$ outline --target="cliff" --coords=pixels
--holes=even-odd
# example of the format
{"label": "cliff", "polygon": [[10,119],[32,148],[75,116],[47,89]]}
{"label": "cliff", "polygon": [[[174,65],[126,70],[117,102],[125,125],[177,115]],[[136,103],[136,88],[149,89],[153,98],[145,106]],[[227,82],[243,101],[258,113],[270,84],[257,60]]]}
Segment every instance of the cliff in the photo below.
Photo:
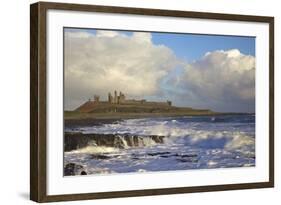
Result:
{"label": "cliff", "polygon": [[81,105],[73,111],[65,111],[64,115],[65,119],[80,119],[91,118],[100,119],[104,118],[111,119],[135,118],[144,117],[178,116],[193,115],[212,115],[217,113],[207,109],[194,109],[190,107],[179,107],[173,106],[171,101],[167,100],[168,101],[158,102],[148,101],[145,99],[138,100],[134,99],[127,99],[124,93],[120,92],[118,96],[116,90],[113,95],[109,92],[107,101],[100,101],[100,96],[95,94],[93,100],[90,99],[86,102]]}
{"label": "cliff", "polygon": [[66,151],[70,151],[78,149],[84,148],[90,145],[93,146],[98,146],[111,147],[123,149],[123,148],[132,147],[141,147],[148,146],[152,144],[156,144],[160,143],[160,144],[164,142],[164,136],[152,135],[147,136],[143,136],[124,134],[122,135],[118,134],[92,134],[74,133],[70,133],[66,132],[64,138],[64,150]]}

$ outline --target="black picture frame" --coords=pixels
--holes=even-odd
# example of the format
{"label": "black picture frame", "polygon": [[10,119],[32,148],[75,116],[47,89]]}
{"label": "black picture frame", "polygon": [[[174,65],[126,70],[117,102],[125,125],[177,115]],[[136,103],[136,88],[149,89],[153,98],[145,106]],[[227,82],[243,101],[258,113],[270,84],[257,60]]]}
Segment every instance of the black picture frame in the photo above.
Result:
{"label": "black picture frame", "polygon": [[[37,202],[51,202],[56,201],[79,200],[109,198],[170,194],[231,190],[274,187],[274,18],[272,17],[243,15],[195,12],[167,10],[148,9],[104,6],[60,3],[38,2],[30,6],[30,125],[30,199]],[[46,76],[47,72],[46,63],[46,41],[47,37],[46,28],[46,14],[49,9],[56,10],[113,13],[124,14],[130,14],[145,15],[163,17],[176,17],[187,18],[210,19],[250,22],[261,22],[269,24],[269,80],[270,84],[269,89],[269,137],[269,181],[265,182],[204,186],[170,188],[152,189],[95,193],[60,195],[47,195],[47,159],[46,155],[47,151],[46,135],[47,129],[46,123],[47,109],[47,93]]]}

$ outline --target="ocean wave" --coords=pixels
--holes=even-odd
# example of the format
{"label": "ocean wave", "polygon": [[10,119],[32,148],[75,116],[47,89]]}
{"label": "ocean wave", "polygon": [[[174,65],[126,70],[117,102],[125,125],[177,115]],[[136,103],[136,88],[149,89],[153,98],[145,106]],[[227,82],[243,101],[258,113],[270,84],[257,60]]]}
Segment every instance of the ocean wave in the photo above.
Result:
{"label": "ocean wave", "polygon": [[[254,146],[255,141],[254,136],[254,126],[248,127],[250,126],[243,127],[243,123],[238,124],[237,122],[225,124],[212,124],[212,120],[215,117],[211,117],[209,123],[205,122],[188,122],[183,118],[146,119],[131,119],[122,121],[117,124],[107,124],[100,126],[85,127],[78,130],[83,133],[92,133],[115,134],[145,135],[153,135],[166,136],[165,141],[173,141],[173,138],[185,137],[187,140],[185,141],[191,145],[207,148],[214,148],[237,149]],[[152,144],[149,142],[145,143],[145,145]]]}
{"label": "ocean wave", "polygon": [[89,145],[89,146],[79,149],[67,152],[65,153],[70,154],[78,154],[76,153],[84,154],[88,154],[105,153],[114,153],[119,152],[119,149],[114,147],[97,146],[95,145]]}
{"label": "ocean wave", "polygon": [[210,117],[184,117],[133,119],[119,121],[118,123],[95,126],[81,127],[67,134],[70,140],[75,135],[79,135],[83,143],[87,137],[86,147],[65,152],[65,162],[71,162],[83,165],[88,174],[101,174],[133,172],[143,172],[193,169],[255,166],[255,124],[253,119],[247,118],[247,116],[226,116],[226,119],[218,119],[217,116]]}

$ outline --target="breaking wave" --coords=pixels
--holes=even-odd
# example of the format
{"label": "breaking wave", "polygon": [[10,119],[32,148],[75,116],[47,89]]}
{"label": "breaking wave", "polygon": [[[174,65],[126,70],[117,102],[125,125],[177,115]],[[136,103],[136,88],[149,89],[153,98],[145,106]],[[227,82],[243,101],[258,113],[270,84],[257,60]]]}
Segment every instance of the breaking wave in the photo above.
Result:
{"label": "breaking wave", "polygon": [[112,153],[119,152],[119,149],[118,148],[110,147],[101,146],[89,145],[89,146],[79,149],[67,152],[70,153],[74,153],[72,154],[79,153],[91,154],[102,153]]}
{"label": "breaking wave", "polygon": [[[187,118],[176,118],[178,119],[171,118],[149,119],[131,119],[122,121],[117,124],[105,124],[101,126],[83,127],[79,131],[83,133],[117,134],[126,134],[144,136],[154,135],[165,136],[164,141],[173,143],[174,138],[185,138],[186,143],[195,146],[206,148],[214,148],[237,149],[249,148],[254,145],[255,141],[254,135],[255,133],[254,126],[251,130],[249,127],[243,127],[243,123],[235,122],[230,124],[230,123],[221,122],[220,125],[213,119],[215,117],[203,118],[203,122],[199,122],[198,119],[193,120],[190,116]],[[143,146],[147,146],[155,144],[153,140],[145,137],[139,137],[138,140],[143,142]],[[126,142],[124,142],[124,146],[128,147]]]}
{"label": "breaking wave", "polygon": [[213,168],[244,167],[255,166],[255,115],[234,115],[232,116],[211,116],[160,118],[132,119],[124,120],[110,124],[80,127],[74,130],[66,130],[64,143],[65,147],[65,164],[74,163],[81,165],[88,174],[102,174],[136,172],[198,169]]}

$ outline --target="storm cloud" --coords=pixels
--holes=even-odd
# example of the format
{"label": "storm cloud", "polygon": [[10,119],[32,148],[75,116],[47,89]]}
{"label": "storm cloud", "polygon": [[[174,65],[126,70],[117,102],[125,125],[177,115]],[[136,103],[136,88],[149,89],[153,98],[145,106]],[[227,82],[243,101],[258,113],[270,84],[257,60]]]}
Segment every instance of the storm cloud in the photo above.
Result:
{"label": "storm cloud", "polygon": [[[189,106],[197,108],[207,108],[215,111],[242,112],[254,112],[255,108],[255,57],[241,53],[238,49],[226,50],[217,50],[208,52],[199,59],[192,62],[187,62],[178,58],[173,50],[164,45],[158,45],[153,42],[152,35],[147,32],[134,32],[129,35],[128,33],[113,31],[106,31],[100,30],[94,33],[81,30],[65,32],[65,109],[73,109],[77,107],[86,100],[96,94],[105,99],[109,91],[117,90],[121,90],[127,95],[131,97],[142,98],[156,98],[162,95],[163,99],[171,99],[174,105],[183,106]],[[192,48],[186,48],[187,52],[192,52]]]}
{"label": "storm cloud", "polygon": [[118,90],[122,90],[126,95],[133,96],[153,96],[160,92],[159,82],[179,63],[172,50],[162,45],[154,45],[151,39],[151,34],[138,32],[131,35],[125,35],[121,33],[113,31],[98,31],[95,34],[81,31],[76,32],[65,32],[65,105],[66,109],[72,109],[76,107],[87,99],[95,94],[101,95],[104,99],[109,91]]}
{"label": "storm cloud", "polygon": [[243,54],[236,49],[226,51],[220,50],[206,53],[202,58],[189,64],[186,64],[184,68],[184,74],[181,76],[177,85],[186,91],[184,100],[191,103],[192,106],[201,107],[207,107],[217,111],[250,112],[255,112],[255,57]]}

